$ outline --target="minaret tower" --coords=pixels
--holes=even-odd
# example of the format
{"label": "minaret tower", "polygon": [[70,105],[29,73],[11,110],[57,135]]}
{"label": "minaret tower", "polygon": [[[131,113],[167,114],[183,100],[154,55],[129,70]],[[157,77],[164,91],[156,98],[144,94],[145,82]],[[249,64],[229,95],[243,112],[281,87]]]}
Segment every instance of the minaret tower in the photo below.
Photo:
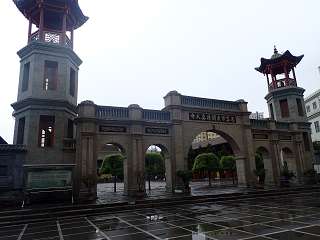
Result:
{"label": "minaret tower", "polygon": [[[270,59],[261,58],[261,65],[254,69],[266,75],[268,88],[268,94],[264,97],[267,101],[269,112],[269,117],[274,120],[279,121],[284,121],[307,122],[307,120],[304,103],[303,94],[305,90],[302,88],[298,87],[294,69],[299,62],[300,62],[304,55],[298,56],[293,56],[288,50],[282,54],[279,54],[275,46],[274,49],[274,53]],[[270,83],[269,75],[271,79]]]}
{"label": "minaret tower", "polygon": [[[59,164],[63,163],[62,151],[63,145],[62,140],[66,138],[73,139],[75,130],[73,121],[77,114],[78,74],[79,66],[83,63],[73,50],[74,42],[74,30],[83,25],[89,18],[84,16],[78,4],[78,0],[12,0],[20,11],[29,21],[28,40],[28,44],[17,53],[21,59],[19,83],[17,101],[11,105],[15,112],[15,127],[13,144],[25,144],[27,148],[26,164]],[[32,31],[33,24],[37,27],[37,31]]]}

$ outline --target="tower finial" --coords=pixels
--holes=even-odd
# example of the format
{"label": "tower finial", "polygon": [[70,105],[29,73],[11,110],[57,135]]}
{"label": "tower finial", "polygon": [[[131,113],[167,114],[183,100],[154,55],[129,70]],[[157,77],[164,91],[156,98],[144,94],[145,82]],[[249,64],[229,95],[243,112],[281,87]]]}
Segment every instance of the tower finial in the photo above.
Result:
{"label": "tower finial", "polygon": [[278,53],[278,52],[275,45],[274,46],[274,53]]}

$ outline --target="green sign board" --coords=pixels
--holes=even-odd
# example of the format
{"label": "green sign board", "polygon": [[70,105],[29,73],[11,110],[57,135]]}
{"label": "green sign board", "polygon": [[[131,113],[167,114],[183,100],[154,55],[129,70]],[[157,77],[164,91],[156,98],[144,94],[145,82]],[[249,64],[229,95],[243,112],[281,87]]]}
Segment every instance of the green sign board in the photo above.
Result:
{"label": "green sign board", "polygon": [[72,178],[72,170],[70,169],[57,169],[39,168],[37,169],[29,169],[28,171],[27,182],[27,189],[53,188],[62,188],[73,187],[71,186]]}

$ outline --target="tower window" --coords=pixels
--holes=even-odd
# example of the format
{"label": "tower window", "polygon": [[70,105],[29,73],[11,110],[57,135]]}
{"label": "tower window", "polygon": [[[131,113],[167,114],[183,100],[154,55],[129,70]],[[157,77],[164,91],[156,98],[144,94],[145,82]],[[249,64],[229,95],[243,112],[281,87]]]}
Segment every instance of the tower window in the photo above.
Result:
{"label": "tower window", "polygon": [[48,90],[56,90],[57,86],[57,74],[58,64],[57,62],[45,61],[45,69],[44,82],[43,89]]}
{"label": "tower window", "polygon": [[318,103],[314,102],[311,104],[313,105],[313,109],[316,109],[317,108],[317,104]]}
{"label": "tower window", "polygon": [[320,121],[316,121],[315,123],[314,121],[315,131],[318,132],[320,131],[319,122]]}
{"label": "tower window", "polygon": [[24,138],[25,121],[25,117],[21,118],[20,117],[18,124],[17,142],[16,144],[23,144]]}
{"label": "tower window", "polygon": [[74,97],[75,95],[75,72],[71,67],[70,70],[70,87],[69,94]]}
{"label": "tower window", "polygon": [[283,99],[285,100],[280,100],[280,106],[283,119],[284,118],[286,117],[290,117],[290,115],[288,105],[287,99]]}
{"label": "tower window", "polygon": [[74,126],[74,122],[70,119],[68,119],[68,129],[67,138],[69,138],[73,139]]}
{"label": "tower window", "polygon": [[25,64],[24,67],[23,73],[22,86],[21,92],[23,92],[27,90],[28,90],[29,75],[30,63],[31,62],[29,62]]}
{"label": "tower window", "polygon": [[297,105],[299,116],[303,116],[303,110],[302,106],[301,99],[296,98],[298,99],[296,99]]}
{"label": "tower window", "polygon": [[53,116],[40,116],[40,120],[39,139],[39,147],[44,148],[52,148],[53,146],[54,127],[54,123],[55,119]]}

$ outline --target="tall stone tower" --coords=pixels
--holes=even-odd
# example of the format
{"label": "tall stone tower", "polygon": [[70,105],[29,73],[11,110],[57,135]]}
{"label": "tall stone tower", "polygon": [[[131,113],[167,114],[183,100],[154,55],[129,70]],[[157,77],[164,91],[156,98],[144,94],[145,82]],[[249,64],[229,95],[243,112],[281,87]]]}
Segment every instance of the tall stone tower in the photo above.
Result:
{"label": "tall stone tower", "polygon": [[[29,21],[28,40],[28,44],[17,53],[21,59],[19,83],[17,101],[11,105],[15,112],[15,120],[16,118],[13,144],[22,144],[27,146],[27,164],[60,164],[64,163],[62,152],[63,144],[63,139],[73,139],[75,134],[74,123],[74,119],[77,115],[78,71],[82,61],[73,50],[74,40],[74,30],[83,25],[89,18],[84,16],[76,0],[12,0],[20,11]],[[36,26],[37,30],[32,33],[32,25]]]}
{"label": "tall stone tower", "polygon": [[[270,118],[277,121],[287,121],[291,120],[297,122],[307,122],[303,96],[305,89],[298,87],[294,69],[299,62],[300,62],[304,55],[298,56],[294,56],[288,51],[280,55],[274,46],[274,53],[270,59],[261,58],[261,65],[255,69],[267,76],[268,94],[264,97],[267,101]],[[269,74],[271,77],[271,83],[269,80]]]}
{"label": "tall stone tower", "polygon": [[[270,59],[261,58],[261,65],[255,69],[267,76],[268,94],[264,97],[267,101],[269,113],[269,118],[276,121],[277,128],[280,129],[286,126],[280,123],[288,121],[297,123],[298,131],[300,131],[302,137],[306,159],[314,159],[314,154],[312,148],[312,144],[310,132],[310,124],[307,119],[303,95],[305,89],[298,87],[297,81],[294,69],[304,56],[305,55],[297,56],[293,56],[287,49],[283,54],[279,54],[275,46],[274,49],[274,53]],[[269,74],[271,77],[271,83],[269,80]],[[297,129],[287,129],[293,131]],[[300,140],[300,137],[296,138]]]}

